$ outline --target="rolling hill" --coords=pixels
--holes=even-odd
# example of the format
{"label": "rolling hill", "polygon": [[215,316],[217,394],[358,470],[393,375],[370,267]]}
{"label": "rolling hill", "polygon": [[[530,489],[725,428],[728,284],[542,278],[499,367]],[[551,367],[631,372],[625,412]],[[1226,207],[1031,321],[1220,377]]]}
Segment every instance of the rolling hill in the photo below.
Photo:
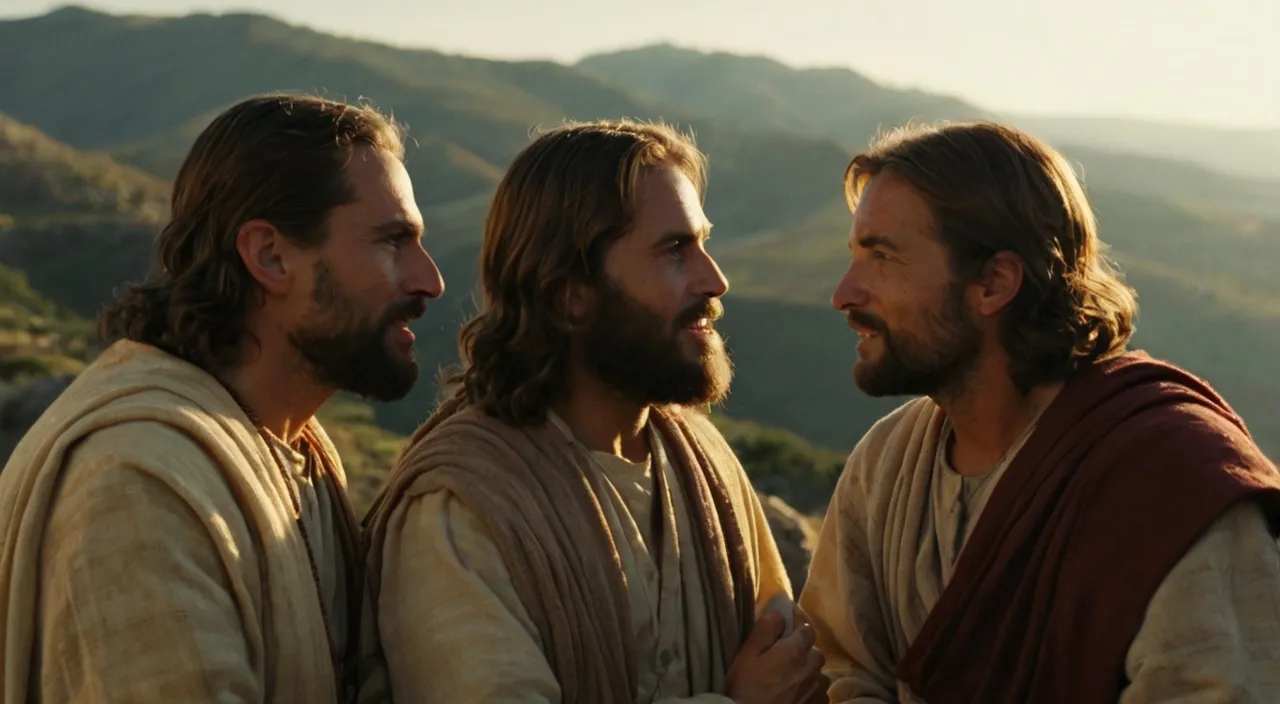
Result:
{"label": "rolling hill", "polygon": [[[534,127],[572,118],[627,116],[674,121],[692,129],[711,158],[711,182],[705,209],[717,227],[712,249],[732,281],[721,324],[738,369],[726,416],[786,431],[820,445],[846,451],[873,421],[902,399],[867,399],[852,387],[855,338],[825,301],[844,267],[849,216],[841,197],[840,177],[849,156],[874,129],[914,118],[940,119],[988,116],[986,111],[950,97],[894,91],[849,71],[797,71],[765,59],[653,47],[590,58],[573,67],[543,62],[506,62],[398,49],[333,37],[257,15],[126,17],[68,8],[39,17],[0,23],[0,64],[18,69],[0,73],[0,109],[52,136],[50,141],[124,174],[147,172],[162,182],[171,177],[188,144],[218,109],[254,91],[293,89],[369,99],[407,124],[414,141],[406,160],[428,225],[427,243],[446,276],[448,292],[415,327],[427,369],[454,363],[457,325],[469,314],[480,226],[494,182]],[[1181,161],[1117,152],[1091,142],[1063,147],[1085,175],[1106,239],[1139,291],[1143,308],[1137,340],[1154,354],[1176,360],[1220,387],[1273,455],[1279,453],[1280,359],[1270,353],[1280,342],[1273,274],[1280,234],[1276,185]],[[121,282],[141,276],[157,223],[139,209],[75,216],[54,197],[0,229],[0,263],[25,271],[32,287],[81,315],[91,315]],[[349,411],[394,433],[409,432],[431,409],[436,387],[424,382],[404,401]]]}
{"label": "rolling hill", "polygon": [[0,211],[19,219],[38,214],[47,218],[57,216],[71,218],[88,215],[120,216],[157,221],[167,213],[169,186],[165,181],[138,169],[124,166],[104,156],[87,155],[50,138],[38,130],[0,113]]}
{"label": "rolling hill", "polygon": [[[1138,290],[1140,310],[1134,344],[1208,379],[1243,416],[1260,443],[1271,455],[1280,455],[1280,418],[1273,410],[1280,408],[1280,360],[1273,351],[1280,348],[1280,290],[1275,287],[1275,267],[1280,258],[1280,221],[1211,219],[1169,203],[1119,192],[1095,191],[1091,196],[1102,234],[1130,284]],[[788,317],[800,317],[800,311],[827,307],[832,289],[848,263],[846,244],[851,217],[845,208],[833,206],[786,232],[727,248],[718,258],[742,298],[796,309]],[[804,366],[792,363],[793,372],[810,389],[837,374],[833,358],[842,358],[844,372],[855,358],[844,331],[832,331],[815,320],[809,325],[783,333],[802,341]],[[761,354],[778,346],[754,339],[743,343],[744,354]],[[769,398],[787,398],[785,391],[774,388],[765,393]],[[827,351],[820,355],[806,351],[816,349]],[[806,368],[830,363],[831,368]],[[781,354],[774,363],[785,365]]]}
{"label": "rolling hill", "polygon": [[[0,264],[0,468],[27,427],[60,390],[101,351],[89,321],[33,290],[22,272]],[[713,418],[741,459],[757,489],[808,515],[821,515],[832,492],[845,455],[813,445],[793,433],[718,414]],[[351,499],[362,516],[381,487],[406,438],[378,425],[373,407],[346,394],[336,396],[320,410],[319,417],[341,455],[348,476]]]}
{"label": "rolling hill", "polygon": [[0,227],[0,262],[21,269],[36,290],[55,291],[58,302],[83,314],[92,314],[121,282],[145,274],[152,239],[168,215],[168,182],[103,155],[84,153],[6,115],[0,114]]}
{"label": "rolling hill", "polygon": [[[40,17],[0,22],[0,64],[12,69],[0,73],[0,109],[77,148],[106,151],[142,167],[174,169],[183,150],[211,115],[252,92],[298,90],[348,99],[367,98],[410,126],[410,136],[424,148],[412,150],[407,161],[419,201],[427,206],[487,193],[510,158],[528,141],[530,129],[572,119],[635,117],[665,120],[688,128],[690,112],[641,99],[625,89],[571,68],[547,62],[500,62],[397,49],[329,36],[254,14],[168,18],[114,16],[71,6]],[[781,226],[828,194],[815,187],[830,168],[839,168],[846,151],[826,138],[745,129],[724,121],[699,119],[696,129],[700,143],[717,156],[717,174],[710,191],[719,208],[712,218],[728,236]],[[479,219],[444,229],[478,234]],[[165,170],[155,174],[168,180],[174,172]]]}
{"label": "rolling hill", "polygon": [[[849,69],[795,69],[771,59],[718,52],[704,52],[664,44],[586,57],[576,65],[590,73],[633,88],[650,101],[676,105],[705,115],[758,128],[784,128],[833,139],[855,152],[880,130],[915,121],[994,119],[1012,122],[1053,144],[1075,162],[1090,186],[1178,200],[1206,209],[1280,218],[1280,173],[1275,166],[1280,150],[1280,133],[1232,133],[1226,130],[1194,132],[1139,123],[1086,123],[1006,117],[950,97],[886,88]],[[1189,148],[1176,138],[1183,134],[1199,148]],[[1270,170],[1259,168],[1262,163],[1271,164]],[[1209,145],[1221,142],[1217,151]]]}
{"label": "rolling hill", "polygon": [[757,129],[780,130],[830,137],[851,145],[863,145],[877,130],[914,120],[967,119],[991,119],[995,114],[958,99],[921,92],[890,89],[848,69],[811,69],[799,71],[767,57],[696,51],[666,43],[585,57],[575,65],[586,72],[629,87],[655,101],[666,101],[706,116],[732,120]]}

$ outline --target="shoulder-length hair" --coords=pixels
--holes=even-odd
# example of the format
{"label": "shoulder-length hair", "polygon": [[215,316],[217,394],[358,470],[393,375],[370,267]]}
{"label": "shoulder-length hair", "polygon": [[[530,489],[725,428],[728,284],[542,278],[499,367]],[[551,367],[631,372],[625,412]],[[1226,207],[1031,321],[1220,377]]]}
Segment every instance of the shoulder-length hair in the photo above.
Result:
{"label": "shoulder-length hair", "polygon": [[1023,263],[1023,283],[1002,321],[1001,342],[1012,360],[1011,378],[1024,391],[1039,383],[1062,378],[1080,364],[1122,352],[1132,336],[1137,312],[1136,292],[1122,281],[1104,254],[1094,215],[1074,171],[1059,153],[1031,136],[1010,127],[987,122],[968,122],[929,127],[911,125],[882,135],[852,160],[845,174],[845,189],[850,208],[855,209],[866,183],[879,172],[891,172],[909,182],[931,206],[937,233],[949,249],[952,274],[967,282],[973,280],[997,251],[1013,252]]}
{"label": "shoulder-length hair", "polygon": [[237,363],[244,344],[249,340],[248,319],[260,291],[236,250],[236,235],[243,222],[264,218],[299,246],[318,247],[328,238],[328,216],[333,209],[355,199],[344,170],[356,147],[363,144],[404,157],[401,129],[372,107],[351,105],[303,95],[269,94],[246,99],[222,112],[198,136],[180,168],[172,190],[171,217],[156,241],[154,269],[146,281],[129,286],[98,318],[98,332],[108,344],[123,338],[159,347],[211,372]]}
{"label": "shoulder-length hair", "polygon": [[666,125],[620,121],[570,123],[542,134],[518,154],[498,186],[486,219],[480,262],[481,311],[461,329],[459,340],[462,368],[445,379],[471,403],[515,426],[541,421],[565,380],[570,327],[564,305],[570,282],[600,283],[605,250],[633,227],[637,212],[637,189],[647,169],[671,164],[689,176],[701,198],[706,186],[706,159],[687,136]]}

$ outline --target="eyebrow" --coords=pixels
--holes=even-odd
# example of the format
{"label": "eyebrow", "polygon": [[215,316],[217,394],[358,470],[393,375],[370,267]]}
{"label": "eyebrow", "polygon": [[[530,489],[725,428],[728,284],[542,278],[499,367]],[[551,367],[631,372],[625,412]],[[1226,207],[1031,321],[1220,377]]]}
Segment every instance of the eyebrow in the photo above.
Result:
{"label": "eyebrow", "polygon": [[673,244],[689,241],[704,241],[710,239],[710,232],[713,226],[709,221],[704,227],[696,231],[671,231],[663,235],[652,245],[652,249],[657,250],[662,249]]}
{"label": "eyebrow", "polygon": [[425,233],[425,229],[420,225],[414,222],[404,219],[397,219],[380,224],[372,230],[377,234],[385,236],[410,235],[420,237]]}
{"label": "eyebrow", "polygon": [[895,252],[901,252],[901,248],[892,240],[886,236],[878,234],[871,234],[852,239],[849,244],[850,250],[855,240],[859,247],[868,249],[879,246],[880,247]]}

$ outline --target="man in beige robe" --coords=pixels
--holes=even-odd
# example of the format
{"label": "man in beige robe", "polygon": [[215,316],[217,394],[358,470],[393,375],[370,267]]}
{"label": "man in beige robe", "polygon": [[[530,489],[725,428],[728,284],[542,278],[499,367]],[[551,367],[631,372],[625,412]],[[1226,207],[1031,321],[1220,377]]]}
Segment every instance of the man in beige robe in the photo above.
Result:
{"label": "man in beige robe", "polygon": [[825,520],[800,603],[812,617],[831,678],[830,702],[1136,703],[1280,702],[1280,473],[1260,452],[1243,423],[1207,383],[1143,353],[1125,352],[1136,310],[1133,293],[1103,261],[1089,205],[1068,164],[1047,146],[1012,129],[990,124],[964,124],[891,133],[852,161],[845,180],[854,216],[849,267],[832,300],[862,337],[854,373],[857,385],[869,395],[919,395],[873,426],[850,456]]}
{"label": "man in beige robe", "polygon": [[498,189],[486,227],[481,264],[483,311],[461,331],[464,368],[454,379],[457,391],[414,436],[366,521],[368,548],[367,676],[361,702],[552,702],[604,704],[821,701],[825,690],[811,629],[791,602],[791,589],[763,512],[742,468],[700,406],[715,403],[727,392],[731,372],[723,342],[713,328],[728,284],[703,247],[710,227],[701,208],[704,160],[691,143],[668,127],[624,123],[570,125],[542,135],[517,157]]}
{"label": "man in beige robe", "polygon": [[14,451],[0,476],[0,625],[0,689],[8,702],[350,702],[358,633],[360,550],[340,460],[313,414],[339,388],[386,400],[405,395],[418,375],[407,325],[443,287],[438,271],[418,241],[422,226],[402,164],[402,141],[396,127],[372,109],[299,96],[269,95],[247,99],[219,115],[197,139],[174,184],[172,218],[157,241],[158,273],[128,289],[99,320],[109,346],[41,416]]}

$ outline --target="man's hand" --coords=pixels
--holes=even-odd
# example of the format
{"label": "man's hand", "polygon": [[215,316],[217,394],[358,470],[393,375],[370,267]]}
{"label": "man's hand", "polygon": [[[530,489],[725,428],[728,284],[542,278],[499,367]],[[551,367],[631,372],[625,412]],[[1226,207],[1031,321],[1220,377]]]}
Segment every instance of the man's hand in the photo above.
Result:
{"label": "man's hand", "polygon": [[820,671],[825,661],[821,653],[813,647],[815,638],[814,630],[802,612],[797,608],[795,631],[783,637],[784,619],[777,611],[768,610],[762,615],[733,662],[727,675],[727,695],[739,704],[809,704],[826,701],[827,680]]}

